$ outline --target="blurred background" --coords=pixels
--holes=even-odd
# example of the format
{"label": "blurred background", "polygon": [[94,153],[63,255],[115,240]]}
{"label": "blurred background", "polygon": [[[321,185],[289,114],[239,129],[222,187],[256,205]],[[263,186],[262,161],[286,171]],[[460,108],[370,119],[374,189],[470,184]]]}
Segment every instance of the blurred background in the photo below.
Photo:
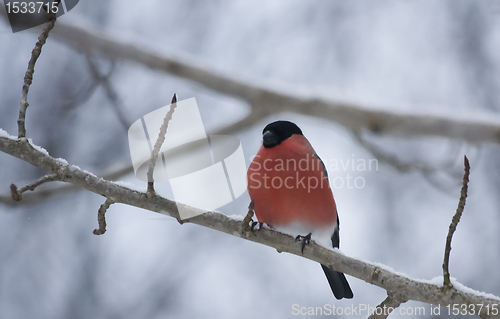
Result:
{"label": "blurred background", "polygon": [[[162,55],[184,57],[217,72],[264,86],[278,86],[287,90],[399,113],[412,112],[466,117],[497,117],[500,110],[500,1],[307,1],[191,0],[130,2],[85,0],[56,22],[89,29]],[[0,196],[0,233],[0,318],[286,318],[294,316],[293,307],[322,307],[327,304],[337,307],[374,307],[387,296],[384,290],[348,276],[355,297],[351,300],[335,300],[319,265],[308,260],[195,225],[180,225],[172,218],[120,204],[112,205],[107,214],[107,233],[98,237],[91,233],[97,226],[97,210],[105,199],[87,191],[56,192],[45,197],[15,203],[8,198],[10,183],[22,186],[45,174],[42,170],[0,152]],[[265,118],[231,133],[241,140],[248,165],[260,146],[262,128],[277,118],[296,122],[329,168],[330,179],[344,182],[332,185],[341,219],[341,251],[349,256],[386,265],[413,278],[429,280],[440,275],[448,226],[458,204],[463,171],[463,154],[468,156],[472,167],[466,208],[453,240],[450,264],[451,276],[472,289],[500,295],[500,213],[500,151],[498,143],[467,143],[458,139],[414,136],[406,138],[352,131],[327,119],[285,112]],[[210,90],[201,85],[139,64],[113,59],[98,52],[82,54],[50,35],[37,65],[28,99],[27,135],[53,155],[101,176],[131,163],[127,139],[127,127],[146,113],[169,104],[174,92],[181,101],[195,96],[208,134],[242,120],[251,110],[245,101]],[[29,30],[12,34],[4,15],[0,15],[0,128],[16,136],[19,101],[26,67],[40,30]],[[249,198],[247,193],[219,210],[226,215],[246,215]],[[416,318],[432,318],[429,305],[410,301],[401,307],[425,307],[425,314],[410,316]],[[132,172],[113,178],[145,188]],[[377,165],[365,170],[350,166],[352,162],[376,160]],[[168,184],[156,187],[170,198]],[[370,314],[366,311],[349,317],[366,318]],[[441,309],[441,318],[449,318],[446,307]],[[348,187],[347,178],[360,182]]]}

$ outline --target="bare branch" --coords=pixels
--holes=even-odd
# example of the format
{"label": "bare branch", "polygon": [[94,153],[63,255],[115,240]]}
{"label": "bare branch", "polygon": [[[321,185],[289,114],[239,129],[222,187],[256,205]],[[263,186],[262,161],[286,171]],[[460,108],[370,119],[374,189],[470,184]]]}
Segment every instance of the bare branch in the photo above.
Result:
{"label": "bare branch", "polygon": [[488,115],[478,119],[477,114],[460,116],[453,114],[429,115],[414,113],[391,112],[385,108],[366,107],[358,104],[316,98],[312,91],[310,96],[301,96],[290,93],[300,91],[288,86],[286,90],[276,89],[266,89],[271,86],[259,81],[258,85],[253,82],[239,78],[229,76],[208,68],[197,61],[157,54],[131,43],[115,40],[105,36],[98,30],[84,29],[59,22],[57,29],[53,31],[54,36],[81,52],[86,53],[97,51],[113,59],[132,61],[153,69],[160,70],[198,83],[223,94],[231,95],[245,100],[252,106],[254,114],[258,114],[262,118],[267,115],[285,112],[293,112],[320,117],[337,123],[347,128],[358,130],[364,128],[376,133],[398,136],[436,136],[460,139],[464,141],[482,143],[487,142],[500,143],[500,120],[498,116]]}
{"label": "bare branch", "polygon": [[[37,192],[25,194],[22,203],[25,204],[30,204],[38,202],[38,201],[55,194],[59,194],[78,190],[79,188],[72,184],[63,183],[65,184],[59,184],[52,187],[41,190],[37,190]],[[235,123],[220,129],[210,134],[213,135],[230,135],[247,128],[251,126],[260,120],[260,115],[252,113],[243,119]],[[97,175],[107,180],[116,180],[123,176],[131,173],[134,171],[129,158],[121,163],[115,166],[109,168]],[[9,205],[18,204],[13,202],[11,199],[11,195],[0,195],[0,203]],[[179,152],[185,152],[189,150],[183,149],[179,149]],[[173,153],[170,155],[174,156],[178,153]]]}
{"label": "bare branch", "polygon": [[436,136],[454,138],[470,142],[487,142],[500,143],[500,117],[492,115],[486,115],[480,118],[475,115],[458,116],[454,114],[428,115],[413,113],[392,112],[381,108],[375,109],[357,104],[316,98],[317,94],[306,96],[295,95],[290,92],[300,91],[288,86],[287,90],[273,89],[267,89],[268,85],[259,80],[259,85],[247,80],[229,76],[208,68],[196,61],[157,54],[130,43],[115,40],[105,36],[98,30],[84,29],[61,22],[53,32],[53,36],[68,44],[77,50],[86,54],[97,51],[111,58],[132,61],[156,70],[160,70],[187,79],[194,81],[218,92],[238,97],[246,101],[252,106],[254,114],[259,114],[260,118],[269,115],[288,111],[325,118],[348,128],[358,130],[362,128],[367,129],[373,132],[396,136]]}
{"label": "bare branch", "polygon": [[32,83],[35,64],[41,53],[42,46],[46,43],[49,33],[53,28],[57,19],[54,14],[42,31],[34,48],[32,51],[30,60],[28,64],[28,68],[25,74],[24,81],[21,98],[19,115],[18,124],[18,137],[22,138],[26,137],[26,131],[25,124],[26,112],[29,105],[28,101],[27,101],[29,89]]}
{"label": "bare branch", "polygon": [[100,74],[97,66],[95,61],[91,56],[87,54],[86,57],[89,68],[92,76],[97,83],[101,84],[107,95],[111,103],[112,108],[118,118],[119,121],[123,128],[127,131],[130,126],[123,111],[122,111],[118,97],[118,95],[112,86],[110,82],[109,78],[113,70],[112,66],[111,70],[108,75],[104,76]]}
{"label": "bare branch", "polygon": [[443,285],[445,288],[449,288],[453,287],[453,286],[450,280],[449,266],[449,262],[451,247],[452,238],[455,231],[462,215],[466,202],[468,187],[470,168],[468,158],[464,155],[464,172],[463,181],[459,203],[455,214],[452,219],[446,241],[444,260],[442,267],[444,280]]}
{"label": "bare branch", "polygon": [[461,171],[453,166],[454,159],[457,157],[448,153],[449,160],[444,161],[440,163],[432,165],[433,166],[417,161],[405,162],[401,161],[398,157],[383,150],[366,139],[359,130],[352,130],[353,136],[356,141],[376,158],[380,162],[386,163],[400,172],[405,173],[412,171],[419,171],[425,179],[432,185],[443,192],[449,192],[449,189],[442,185],[435,179],[435,175],[439,173],[444,173],[458,182],[461,176]]}
{"label": "bare branch", "polygon": [[165,139],[166,132],[168,127],[168,124],[172,117],[174,111],[177,105],[177,99],[176,94],[174,94],[171,101],[170,110],[168,111],[160,128],[159,134],[154,146],[151,156],[147,174],[148,183],[148,187],[147,191],[150,195],[155,193],[154,188],[154,182],[153,175],[154,169],[158,156],[161,147]]}
{"label": "bare branch", "polygon": [[402,173],[408,172],[412,170],[416,170],[421,171],[425,169],[423,166],[417,163],[404,163],[399,160],[396,156],[387,153],[383,151],[378,147],[374,145],[365,139],[362,135],[361,131],[357,130],[352,130],[353,135],[356,141],[364,148],[379,160],[382,162],[386,163]]}
{"label": "bare branch", "polygon": [[[73,192],[81,189],[73,184],[65,183],[53,183],[42,189],[37,189],[37,192],[23,194],[22,202],[13,202],[11,196],[12,195],[0,195],[0,203],[8,205],[31,204],[37,203],[39,201],[56,194],[60,195],[63,194]],[[117,180],[124,175],[134,172],[129,158],[121,163],[113,165],[104,171],[96,175],[110,181]]]}
{"label": "bare branch", "polygon": [[369,319],[384,319],[388,317],[395,309],[401,305],[401,303],[405,302],[407,301],[400,301],[395,298],[392,294],[388,294],[387,298],[383,301],[376,307],[374,311],[368,318]]}
{"label": "bare branch", "polygon": [[93,234],[96,235],[101,235],[105,233],[106,231],[106,225],[105,214],[108,209],[114,202],[114,201],[107,198],[105,202],[101,205],[98,211],[98,222],[99,228],[93,230]]}
{"label": "bare branch", "polygon": [[22,197],[19,193],[16,185],[15,184],[11,184],[10,187],[11,194],[11,198],[15,201],[21,201]]}
{"label": "bare branch", "polygon": [[[483,304],[480,314],[481,318],[494,318],[495,316],[486,310],[500,303],[500,298],[493,296],[487,297],[479,293],[464,292],[453,287],[445,289],[439,285],[413,279],[386,269],[377,265],[365,262],[344,255],[335,250],[329,250],[312,241],[302,255],[300,245],[296,244],[293,237],[267,228],[263,228],[257,232],[243,232],[242,221],[230,218],[223,214],[215,212],[206,213],[195,208],[183,205],[185,209],[193,211],[192,215],[198,215],[185,221],[223,232],[235,236],[272,247],[279,251],[286,252],[321,263],[334,270],[345,273],[392,292],[397,292],[397,300],[413,300],[443,306],[454,304]],[[67,165],[36,149],[24,139],[14,139],[6,137],[0,137],[0,151],[9,154],[54,174],[59,173],[63,181],[68,182],[103,196],[117,203],[122,203],[178,218],[177,205],[182,205],[157,195],[151,198],[145,193],[139,192],[105,180],[71,165]]]}
{"label": "bare branch", "polygon": [[17,187],[15,184],[11,184],[10,189],[11,187],[11,194],[12,198],[16,201],[21,201],[22,199],[22,194],[29,190],[34,192],[35,188],[45,183],[61,179],[57,174],[53,174],[51,175],[46,175],[31,183],[26,185],[19,189]]}

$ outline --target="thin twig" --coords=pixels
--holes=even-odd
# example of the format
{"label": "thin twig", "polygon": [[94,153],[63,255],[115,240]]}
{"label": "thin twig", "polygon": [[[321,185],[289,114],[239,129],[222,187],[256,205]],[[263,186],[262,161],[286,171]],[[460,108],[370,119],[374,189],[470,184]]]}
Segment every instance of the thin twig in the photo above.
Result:
{"label": "thin twig", "polygon": [[388,293],[388,294],[387,298],[383,301],[376,307],[374,311],[368,318],[369,319],[384,319],[388,317],[395,309],[401,305],[401,303],[405,302],[407,301],[400,301],[396,299],[393,295]]}
{"label": "thin twig", "polygon": [[[41,53],[42,46],[46,43],[49,33],[53,28],[55,24],[56,20],[56,16],[51,13],[49,21],[42,31],[34,48],[32,51],[30,60],[28,64],[28,68],[25,74],[20,105],[19,118],[17,122],[18,124],[18,138],[25,138],[26,136],[25,120],[26,116],[26,112],[29,105],[27,99],[30,86],[32,84],[35,64]],[[58,4],[59,6],[59,1],[58,1],[53,2]]]}
{"label": "thin twig", "polygon": [[29,190],[34,192],[35,188],[45,183],[61,179],[58,174],[53,174],[51,175],[46,175],[31,183],[24,186],[19,189],[17,187],[15,184],[11,184],[10,188],[11,190],[11,194],[12,198],[16,201],[21,201],[22,199],[22,194]]}
{"label": "thin twig", "polygon": [[426,169],[424,166],[414,162],[408,163],[404,163],[399,160],[395,155],[390,154],[383,151],[378,147],[366,140],[362,135],[361,130],[351,130],[353,134],[354,139],[364,148],[368,151],[380,161],[386,163],[402,173],[405,173],[414,170],[422,170]]}
{"label": "thin twig", "polygon": [[93,230],[93,234],[96,235],[101,235],[105,233],[106,231],[106,225],[105,214],[111,204],[115,203],[114,201],[108,198],[107,198],[105,202],[101,205],[98,211],[98,222],[99,228]]}
{"label": "thin twig", "polygon": [[442,267],[443,267],[443,273],[444,279],[443,286],[446,288],[450,288],[453,286],[450,280],[449,266],[449,262],[451,247],[452,238],[458,224],[462,215],[466,202],[468,186],[470,169],[468,158],[464,154],[464,170],[463,183],[459,203],[455,214],[452,219],[446,241],[444,260]]}
{"label": "thin twig", "polygon": [[[452,162],[448,160],[446,160],[436,165],[431,166],[425,163],[419,161],[405,162],[401,161],[398,157],[383,150],[363,137],[361,130],[351,130],[354,138],[359,144],[373,155],[379,162],[386,163],[400,172],[403,173],[414,171],[420,172],[425,179],[432,185],[441,191],[449,193],[449,190],[445,186],[440,184],[432,178],[439,173],[443,173],[453,179],[458,181],[460,177],[460,170],[455,168]],[[449,154],[448,154],[450,159],[455,157]]]}
{"label": "thin twig", "polygon": [[102,86],[106,93],[111,103],[112,108],[116,115],[123,128],[127,131],[131,123],[129,123],[121,107],[120,102],[118,95],[111,84],[109,78],[112,74],[113,68],[111,70],[108,75],[101,75],[99,71],[96,63],[91,56],[87,53],[86,57],[89,67],[92,76],[96,82]]}
{"label": "thin twig", "polygon": [[15,184],[11,184],[10,186],[11,196],[14,201],[21,201],[22,197],[19,193],[16,185]]}
{"label": "thin twig", "polygon": [[147,192],[149,196],[155,193],[154,187],[154,183],[153,174],[155,165],[158,157],[159,151],[164,141],[169,122],[177,105],[177,98],[175,93],[172,98],[172,103],[171,101],[170,109],[167,113],[165,117],[162,125],[161,125],[159,134],[154,146],[153,150],[151,154],[150,162],[147,174],[148,181],[148,185]]}
{"label": "thin twig", "polygon": [[[0,196],[0,203],[8,205],[33,204],[48,197],[55,195],[60,195],[80,190],[80,188],[70,183],[59,183],[47,185],[44,189],[37,189],[37,191],[32,193],[24,193],[22,203],[12,202],[11,198],[12,196],[12,190],[10,195],[5,194]],[[106,180],[114,181],[118,180],[123,176],[133,172],[133,168],[130,164],[130,158],[120,163],[114,165],[96,175],[101,177]]]}

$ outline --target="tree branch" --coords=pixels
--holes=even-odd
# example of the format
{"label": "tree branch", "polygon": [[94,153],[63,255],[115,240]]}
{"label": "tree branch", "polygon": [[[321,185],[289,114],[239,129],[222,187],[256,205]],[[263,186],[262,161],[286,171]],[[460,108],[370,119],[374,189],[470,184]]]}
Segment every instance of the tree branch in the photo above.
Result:
{"label": "tree branch", "polygon": [[106,231],[106,225],[105,214],[108,209],[114,202],[108,198],[107,198],[105,202],[101,205],[98,211],[98,224],[99,228],[93,230],[93,234],[96,235],[101,235],[105,233]]}
{"label": "tree branch", "polygon": [[[36,192],[32,192],[23,194],[21,202],[13,202],[11,194],[0,195],[0,203],[11,206],[25,204],[33,204],[39,202],[39,201],[56,194],[60,195],[80,190],[81,188],[69,183],[53,183],[42,189],[37,189]],[[130,159],[111,167],[97,174],[107,180],[116,180],[125,175],[133,172],[133,168],[130,163]]]}
{"label": "tree branch", "polygon": [[177,105],[177,99],[176,94],[174,94],[171,101],[170,109],[165,116],[164,120],[160,128],[158,136],[151,153],[150,161],[147,173],[148,186],[147,191],[148,194],[151,195],[155,193],[154,186],[154,182],[153,175],[155,166],[158,156],[161,147],[165,139],[166,131],[167,133],[168,124],[172,117],[174,111]]}
{"label": "tree branch", "polygon": [[[257,232],[244,230],[241,220],[232,219],[220,213],[208,212],[183,221],[200,225],[251,241],[273,247],[279,251],[286,252],[321,263],[337,271],[345,273],[380,287],[393,294],[397,300],[414,300],[437,305],[445,306],[453,304],[484,304],[479,315],[483,318],[492,318],[496,316],[486,310],[500,303],[500,298],[494,296],[486,297],[479,293],[475,294],[459,290],[453,287],[445,289],[438,285],[409,278],[386,269],[380,266],[357,260],[342,254],[335,250],[330,250],[318,245],[313,240],[302,255],[300,245],[296,244],[293,237],[268,229],[263,228]],[[183,205],[157,195],[150,198],[144,193],[129,189],[81,170],[74,166],[66,164],[36,149],[26,139],[17,139],[6,137],[0,137],[0,151],[16,157],[53,174],[58,174],[62,181],[68,182],[103,196],[112,201],[145,209],[179,219],[176,205]],[[188,210],[192,210],[194,216],[201,211],[193,207],[183,206]]]}
{"label": "tree branch", "polygon": [[[21,204],[30,204],[38,202],[38,201],[55,194],[59,194],[78,190],[79,188],[72,184],[60,184],[32,193],[26,193]],[[248,116],[241,120],[213,132],[212,135],[230,135],[247,128],[253,125],[260,120],[260,116],[252,112]],[[129,158],[121,163],[107,169],[98,175],[103,177],[104,179],[113,181],[118,179],[123,176],[135,172]],[[11,195],[4,194],[6,195],[0,195],[0,202],[9,205],[19,204],[12,201]],[[172,157],[176,155],[176,153],[172,153]],[[187,150],[182,149],[182,153]]]}
{"label": "tree branch", "polygon": [[388,294],[387,298],[383,301],[376,307],[374,311],[368,318],[369,319],[384,319],[388,317],[395,309],[401,305],[401,303],[406,302],[407,301],[400,301],[394,298],[393,294]]}
{"label": "tree branch", "polygon": [[459,203],[455,214],[452,219],[446,241],[444,260],[442,264],[444,281],[443,282],[444,287],[449,288],[453,286],[450,280],[449,265],[449,261],[451,249],[451,244],[453,235],[456,230],[458,224],[462,215],[466,202],[468,187],[470,168],[468,158],[464,155],[464,170],[463,183]]}
{"label": "tree branch", "polygon": [[360,131],[352,130],[352,136],[359,144],[362,147],[373,155],[379,162],[387,164],[402,173],[406,173],[412,171],[419,171],[425,179],[432,185],[443,192],[449,192],[449,189],[438,183],[438,181],[433,178],[436,174],[444,173],[454,180],[459,180],[461,171],[454,167],[452,159],[455,159],[458,154],[448,153],[448,160],[442,162],[437,164],[431,165],[418,161],[404,162],[399,160],[397,156],[389,153],[367,140]]}
{"label": "tree branch", "polygon": [[89,68],[90,72],[96,84],[100,84],[104,90],[111,104],[111,106],[119,121],[123,128],[124,128],[127,132],[131,124],[127,120],[126,116],[121,108],[120,102],[118,96],[116,92],[112,86],[109,79],[113,71],[114,67],[114,62],[112,65],[111,69],[107,75],[101,75],[98,68],[97,64],[94,60],[92,56],[86,54],[86,58]]}
{"label": "tree branch", "polygon": [[18,124],[18,137],[22,138],[26,137],[26,131],[25,124],[26,112],[29,105],[27,99],[30,86],[32,84],[35,64],[41,53],[42,46],[46,43],[49,33],[53,28],[57,18],[53,15],[44,28],[38,39],[37,43],[32,51],[30,60],[28,64],[28,68],[25,74],[20,104],[19,118],[17,122]]}
{"label": "tree branch", "polygon": [[19,189],[17,187],[15,184],[11,184],[10,189],[11,187],[11,196],[13,200],[17,201],[21,201],[22,199],[22,194],[29,190],[34,192],[35,188],[45,183],[57,180],[60,180],[60,178],[57,174],[53,174],[51,175],[46,175],[31,183],[26,185]]}
{"label": "tree branch", "polygon": [[270,85],[253,82],[230,76],[204,66],[197,61],[154,53],[134,44],[111,39],[98,30],[84,29],[61,22],[53,33],[56,38],[66,43],[79,51],[87,54],[94,51],[98,51],[112,59],[117,59],[131,61],[156,70],[160,70],[198,83],[217,92],[241,98],[250,104],[253,112],[262,118],[267,115],[285,112],[292,112],[320,117],[339,124],[347,128],[356,130],[365,129],[378,133],[396,136],[431,136],[455,138],[474,143],[487,142],[500,143],[500,119],[497,115],[485,114],[480,120],[477,116],[467,115],[459,117],[453,114],[429,115],[414,113],[392,112],[388,110],[375,109],[352,103],[315,98],[316,94],[309,96],[301,96],[290,93],[300,91],[288,86],[285,90],[279,89],[267,89]]}

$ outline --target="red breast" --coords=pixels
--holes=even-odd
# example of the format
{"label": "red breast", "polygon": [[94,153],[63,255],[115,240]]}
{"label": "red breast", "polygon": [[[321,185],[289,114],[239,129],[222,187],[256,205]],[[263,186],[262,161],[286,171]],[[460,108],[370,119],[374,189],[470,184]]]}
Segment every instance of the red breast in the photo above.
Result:
{"label": "red breast", "polygon": [[254,211],[259,221],[272,226],[286,226],[295,223],[303,224],[315,228],[328,228],[336,223],[337,215],[336,205],[327,179],[323,172],[323,168],[320,161],[315,155],[314,149],[303,135],[294,134],[273,148],[266,148],[262,146],[250,165],[247,175],[248,181],[248,189],[250,196],[254,201]]}

